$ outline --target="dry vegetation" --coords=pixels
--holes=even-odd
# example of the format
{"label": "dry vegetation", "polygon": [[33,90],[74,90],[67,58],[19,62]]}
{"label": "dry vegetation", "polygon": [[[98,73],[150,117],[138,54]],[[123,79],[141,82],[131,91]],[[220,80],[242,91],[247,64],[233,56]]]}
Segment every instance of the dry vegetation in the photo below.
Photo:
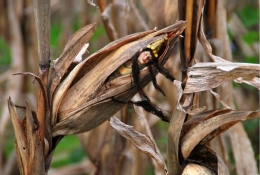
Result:
{"label": "dry vegetation", "polygon": [[[249,5],[256,6],[257,1],[196,0],[192,1],[174,0],[157,1],[143,0],[114,1],[102,0],[92,1],[76,0],[56,1],[43,0],[0,0],[0,28],[1,40],[9,44],[1,45],[1,53],[6,48],[10,49],[10,54],[0,56],[12,58],[7,63],[1,62],[0,77],[1,86],[0,151],[0,175],[25,174],[78,175],[82,174],[105,175],[153,175],[168,175],[221,174],[255,175],[259,173],[257,166],[259,159],[258,137],[259,127],[259,114],[260,66],[257,59],[259,55],[259,34],[248,34],[249,30],[258,31],[259,24],[251,21],[243,22],[243,14],[238,11]],[[163,40],[158,50],[158,63],[141,69],[139,77],[139,85],[135,84],[132,74],[123,74],[117,78],[112,78],[120,66],[132,59],[142,49],[159,41]],[[52,165],[58,155],[53,152],[61,145],[71,145],[70,141],[63,142],[69,135],[76,135],[86,156],[83,161],[54,168]],[[169,122],[163,122],[137,102],[145,99],[138,86],[142,87],[144,92],[169,118]],[[176,80],[170,81],[159,72],[158,66],[167,68]],[[157,82],[167,96],[162,95],[151,81],[156,74]]]}

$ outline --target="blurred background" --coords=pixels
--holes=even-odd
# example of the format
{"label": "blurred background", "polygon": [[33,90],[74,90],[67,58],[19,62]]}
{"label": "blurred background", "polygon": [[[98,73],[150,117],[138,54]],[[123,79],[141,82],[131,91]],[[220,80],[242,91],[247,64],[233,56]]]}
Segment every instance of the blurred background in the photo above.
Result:
{"label": "blurred background", "polygon": [[[178,19],[178,0],[153,1],[149,0],[109,0],[92,1],[82,0],[51,0],[51,60],[58,58],[71,35],[86,24],[97,22],[97,27],[94,34],[89,41],[88,53],[84,54],[85,58],[112,41],[132,33],[150,30],[155,28],[160,29],[172,24]],[[0,132],[2,140],[0,150],[1,168],[5,168],[11,160],[15,165],[14,142],[14,134],[7,108],[6,101],[9,95],[16,104],[23,105],[25,99],[29,99],[36,109],[36,87],[31,77],[11,76],[16,72],[30,72],[37,74],[38,66],[37,41],[32,0],[0,0]],[[106,142],[110,142],[104,137],[113,138],[114,131],[105,129],[110,126],[106,123],[85,135],[66,136],[60,143],[55,151],[49,174],[95,174],[95,166],[106,165],[101,163],[104,159],[109,161],[109,156],[103,148]],[[226,21],[225,31],[227,32],[232,62],[259,63],[259,0],[233,0],[219,1],[223,6],[225,13],[221,14]],[[235,107],[239,110],[259,110],[259,90],[248,85],[233,83],[233,96]],[[139,151],[124,140],[123,148],[115,144],[113,149],[121,149],[122,154],[127,157],[131,153],[135,158],[135,164],[142,163],[135,167],[136,173],[150,175],[157,174],[155,165],[149,157]],[[138,114],[147,116],[148,123],[152,135],[163,156],[166,154],[168,124],[160,121],[155,117],[137,109]],[[162,97],[150,86],[146,87],[146,91],[161,108],[171,112],[176,106],[176,90],[158,75],[158,81],[167,94],[167,98]],[[255,158],[259,164],[259,118],[243,122],[244,128],[251,142]],[[178,80],[181,80],[180,69],[180,61],[178,51],[173,56],[166,65]],[[227,146],[230,172],[236,174],[234,162],[234,154],[228,141]],[[206,60],[201,58],[204,53],[198,44],[196,56],[197,60]],[[136,129],[143,133],[148,132],[139,124]],[[212,33],[205,31],[209,39],[216,39]],[[218,52],[218,42],[211,41]],[[216,28],[223,27],[220,23],[216,23]],[[130,166],[122,163],[121,166],[126,168]],[[127,147],[131,152],[125,151]],[[220,52],[226,52],[224,48]],[[14,170],[13,174],[19,173]],[[137,121],[133,120],[133,125]],[[104,136],[102,133],[110,136]]]}

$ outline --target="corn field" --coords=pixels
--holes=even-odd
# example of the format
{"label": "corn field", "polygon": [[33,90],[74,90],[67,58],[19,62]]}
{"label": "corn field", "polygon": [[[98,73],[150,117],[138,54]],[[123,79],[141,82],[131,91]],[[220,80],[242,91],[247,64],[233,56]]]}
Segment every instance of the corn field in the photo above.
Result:
{"label": "corn field", "polygon": [[218,175],[259,175],[259,92],[260,88],[259,39],[259,1],[253,0],[161,0],[86,0],[0,0],[0,147],[0,175],[7,175],[86,175]]}

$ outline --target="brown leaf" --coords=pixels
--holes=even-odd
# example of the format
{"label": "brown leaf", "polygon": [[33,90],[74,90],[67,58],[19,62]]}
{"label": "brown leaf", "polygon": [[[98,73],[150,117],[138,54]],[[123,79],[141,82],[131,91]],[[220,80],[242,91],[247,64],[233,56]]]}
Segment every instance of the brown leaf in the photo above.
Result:
{"label": "brown leaf", "polygon": [[172,175],[177,175],[181,173],[181,167],[179,157],[179,144],[180,136],[182,128],[186,115],[187,114],[182,111],[180,111],[176,109],[174,112],[170,122],[170,124],[168,132],[168,148],[167,152],[168,158],[169,174]]}
{"label": "brown leaf", "polygon": [[188,74],[187,72],[188,77],[184,91],[184,93],[190,93],[208,90],[216,87],[222,84],[227,81],[241,79],[247,81],[253,81],[251,80],[258,81],[254,84],[258,84],[257,88],[259,88],[260,81],[255,79],[259,74],[260,69],[260,65],[256,64],[240,63],[234,63],[228,62],[224,63],[219,62],[215,63],[198,63],[188,69]]}
{"label": "brown leaf", "polygon": [[132,126],[127,125],[123,123],[118,119],[114,117],[111,117],[110,120],[110,125],[119,133],[124,137],[128,139],[131,142],[140,150],[151,157],[155,159],[165,170],[166,173],[167,171],[166,166],[164,161],[160,154],[157,154],[157,151],[155,146],[151,139],[147,136],[137,132],[137,131],[134,130]]}
{"label": "brown leaf", "polygon": [[[15,106],[11,100],[11,99],[9,96],[8,103],[8,107],[11,118],[13,125],[16,138],[16,150],[17,156],[20,161],[18,161],[20,170],[24,170],[24,168],[23,167],[27,165],[27,163],[26,165],[28,153],[27,146],[27,142],[26,135],[24,131],[24,129],[20,120],[17,114]],[[25,171],[24,173],[26,173]]]}
{"label": "brown leaf", "polygon": [[77,31],[70,39],[66,45],[63,52],[59,58],[54,61],[54,70],[50,76],[49,85],[48,83],[48,88],[50,92],[51,97],[53,93],[57,86],[58,86],[61,79],[64,75],[74,59],[78,53],[84,45],[89,39],[92,35],[93,34],[96,27],[96,23],[94,23],[86,26]]}
{"label": "brown leaf", "polygon": [[[217,132],[218,134],[224,131],[239,121],[257,117],[259,117],[259,112],[249,111],[229,111],[231,112],[226,112],[223,114],[215,115],[215,116],[204,121],[200,123],[189,131],[182,139],[181,142],[181,151],[184,158],[185,159],[189,156],[191,152],[201,141],[203,139],[207,136],[208,136],[208,134],[210,138],[211,139],[205,139],[208,141],[212,139],[214,137],[211,137],[210,133],[215,130],[219,130]],[[217,135],[215,132],[213,136]],[[220,128],[223,127],[224,125],[224,128]]]}
{"label": "brown leaf", "polygon": [[44,156],[43,152],[42,147],[40,144],[40,141],[38,136],[36,133],[34,120],[32,115],[32,111],[29,103],[26,99],[26,128],[27,146],[28,154],[27,161],[29,169],[28,168],[28,173],[31,174],[39,174],[40,172],[43,174],[45,174],[44,160]]}
{"label": "brown leaf", "polygon": [[[150,34],[137,41],[133,41],[125,45],[126,41],[121,39],[110,44],[88,58],[79,64],[78,72],[72,83],[66,93],[63,98],[59,109],[58,120],[59,122],[53,127],[53,136],[79,133],[88,131],[92,129],[105,121],[125,105],[124,101],[127,102],[139,91],[133,83],[132,84],[131,75],[122,76],[111,81],[107,82],[108,77],[125,62],[131,59],[135,53],[155,40],[166,37],[166,32],[168,35],[168,42],[164,51],[159,58],[159,64],[163,65],[169,57],[175,45],[178,36],[185,27],[185,22],[181,21],[162,30]],[[140,71],[140,85],[143,87],[151,81],[148,69],[145,68]],[[125,38],[128,40],[133,40],[134,36]],[[117,50],[111,52],[112,48]],[[124,102],[122,103],[117,102],[118,100]],[[85,72],[85,75],[81,74]],[[70,81],[73,79],[73,76]]]}
{"label": "brown leaf", "polygon": [[[38,105],[37,108],[41,107],[38,111],[37,109],[37,119],[39,123],[40,126],[45,126],[39,128],[39,135],[43,149],[44,147],[44,139],[48,139],[47,140],[51,148],[52,142],[52,137],[50,123],[51,118],[49,102],[47,94],[46,86],[45,86],[40,78],[40,77],[37,76],[29,72],[24,72],[22,73],[16,73],[13,75],[28,75],[34,77],[35,79],[39,84],[38,93],[40,93],[37,105]],[[38,116],[40,115],[41,117]]]}
{"label": "brown leaf", "polygon": [[182,88],[182,82],[175,80],[174,83],[175,87],[176,87],[178,92],[177,109],[186,113],[190,115],[196,115],[200,113],[205,110],[206,107],[205,106],[200,108],[190,109],[194,106],[190,106],[192,102],[193,97],[193,93],[187,94],[182,93],[184,92]]}
{"label": "brown leaf", "polygon": [[57,88],[57,89],[53,96],[52,109],[52,122],[51,120],[52,125],[55,125],[57,121],[57,116],[60,105],[61,102],[65,94],[73,81],[76,76],[78,72],[81,67],[79,63],[70,73],[60,84]]}
{"label": "brown leaf", "polygon": [[9,98],[8,103],[9,109],[12,120],[14,127],[15,134],[16,140],[15,146],[19,165],[22,174],[38,174],[40,173],[45,174],[44,159],[44,157],[41,144],[37,134],[36,133],[35,124],[32,112],[30,105],[28,101],[26,101],[26,115],[24,119],[23,119],[25,122],[25,126],[22,126],[22,124],[19,118],[15,107],[11,100]]}
{"label": "brown leaf", "polygon": [[[62,100],[69,87],[70,87],[72,83],[79,80],[83,75],[89,73],[87,72],[99,63],[97,62],[102,60],[100,58],[105,59],[102,56],[107,54],[113,50],[117,49],[117,48],[129,41],[129,42],[138,38],[138,37],[142,37],[154,31],[147,31],[149,32],[144,32],[138,35],[130,35],[118,40],[114,41],[95,53],[84,61],[78,64],[70,73],[60,84],[58,88],[54,94],[53,101],[52,119],[52,123],[53,125],[56,123],[57,119],[57,114]],[[86,69],[86,67],[88,68],[90,69]],[[70,108],[73,106],[69,106]]]}
{"label": "brown leaf", "polygon": [[221,98],[219,94],[215,92],[211,89],[210,90],[210,91],[218,100],[225,108],[230,109],[231,109]]}

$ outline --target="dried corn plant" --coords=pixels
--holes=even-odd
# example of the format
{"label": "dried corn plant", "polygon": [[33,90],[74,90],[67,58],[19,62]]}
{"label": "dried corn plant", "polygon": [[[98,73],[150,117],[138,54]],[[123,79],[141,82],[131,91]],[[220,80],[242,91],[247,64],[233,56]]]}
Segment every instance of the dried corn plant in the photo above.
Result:
{"label": "dried corn plant", "polygon": [[[243,110],[235,107],[232,94],[233,88],[230,82],[245,83],[259,90],[260,86],[259,76],[260,64],[254,64],[233,62],[227,32],[227,14],[228,6],[222,1],[206,1],[202,0],[188,1],[167,0],[163,1],[152,1],[142,0],[139,7],[135,1],[106,1],[98,0],[96,5],[93,1],[82,2],[81,6],[90,6],[100,13],[108,37],[111,42],[99,50],[87,57],[87,49],[93,44],[89,40],[96,30],[98,23],[89,24],[89,17],[81,20],[88,23],[71,36],[60,56],[50,64],[50,21],[51,11],[59,1],[52,4],[48,1],[34,0],[33,5],[38,42],[38,51],[39,69],[37,74],[26,72],[22,68],[13,76],[19,79],[31,77],[38,84],[37,91],[37,104],[36,109],[31,101],[26,99],[23,106],[13,104],[13,94],[8,100],[8,107],[15,134],[15,147],[20,174],[97,174],[101,175],[126,174],[147,174],[147,166],[152,166],[154,174],[168,174],[172,175],[187,174],[232,174],[235,168],[237,174],[258,174],[256,162],[250,141],[240,122],[259,117],[259,111],[253,108]],[[50,169],[54,151],[64,137],[73,134],[77,134],[83,148],[88,157],[86,161],[74,166],[57,169]],[[162,131],[163,137],[167,139],[167,152],[160,149],[156,143],[156,132],[162,132],[159,130],[153,131],[160,118],[169,123],[167,127],[168,132]],[[139,67],[137,59],[151,58],[154,63]],[[64,33],[70,33],[71,16],[67,16]],[[63,15],[76,3],[69,1],[64,4]],[[8,170],[7,163],[3,162],[0,169],[3,174],[11,174]],[[228,156],[229,149],[233,150],[235,165],[230,161]],[[149,30],[150,26],[157,26],[158,29]],[[232,144],[228,148],[226,139]],[[10,0],[10,8],[14,5]],[[242,156],[247,161],[241,161]],[[3,121],[7,122],[6,116]],[[164,108],[159,109],[157,105]]]}

